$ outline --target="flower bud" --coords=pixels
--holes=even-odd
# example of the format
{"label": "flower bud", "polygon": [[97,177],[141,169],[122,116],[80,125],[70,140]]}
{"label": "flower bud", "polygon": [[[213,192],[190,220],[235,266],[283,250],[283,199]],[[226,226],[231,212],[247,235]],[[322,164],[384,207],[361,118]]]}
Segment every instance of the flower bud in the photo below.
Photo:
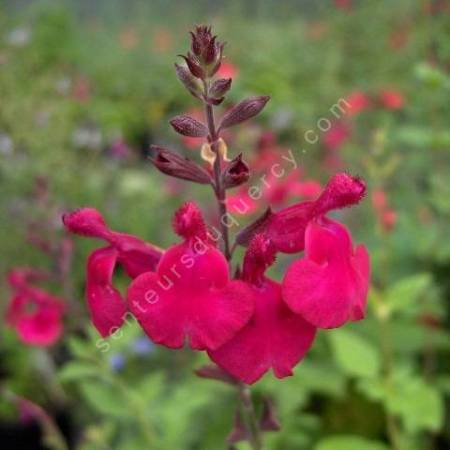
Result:
{"label": "flower bud", "polygon": [[258,234],[263,233],[268,225],[272,219],[273,213],[269,206],[264,213],[253,222],[248,225],[240,230],[236,236],[236,244],[243,246],[247,246],[254,237]]}
{"label": "flower bud", "polygon": [[242,101],[236,105],[226,112],[221,121],[219,128],[219,130],[230,127],[234,125],[239,124],[257,115],[264,107],[271,97],[267,96],[253,96],[255,97],[250,97]]}
{"label": "flower bud", "polygon": [[202,95],[202,88],[200,82],[197,78],[193,76],[187,67],[183,65],[175,64],[176,73],[178,78],[187,90],[195,97],[200,99]]}
{"label": "flower bud", "polygon": [[273,403],[270,398],[264,398],[263,409],[262,416],[260,420],[260,426],[261,430],[266,432],[273,431],[279,431],[281,427],[279,421],[276,416],[274,408]]}
{"label": "flower bud", "polygon": [[175,131],[182,135],[190,137],[206,137],[208,134],[208,130],[206,126],[202,123],[191,117],[186,115],[179,115],[170,120],[170,124],[171,124]]}
{"label": "flower bud", "polygon": [[151,146],[155,154],[151,159],[152,162],[159,171],[173,177],[190,181],[202,184],[207,184],[211,183],[211,178],[208,172],[200,166],[193,162],[170,150],[156,146]]}
{"label": "flower bud", "polygon": [[188,52],[187,56],[179,55],[184,58],[191,74],[195,77],[203,80],[214,75],[220,67],[223,52],[224,44],[217,41],[217,36],[213,36],[211,32],[211,27],[203,26],[197,26],[193,32],[190,32],[192,40],[191,47],[192,53]]}
{"label": "flower bud", "polygon": [[212,85],[209,92],[209,96],[215,99],[218,99],[223,97],[229,90],[231,86],[232,81],[231,77],[227,79],[220,79],[215,81]]}
{"label": "flower bud", "polygon": [[205,77],[205,72],[196,58],[190,53],[189,52],[187,56],[181,55],[178,56],[182,57],[185,61],[191,74],[195,77],[200,79],[204,79]]}
{"label": "flower bud", "polygon": [[225,189],[236,187],[248,181],[250,175],[249,168],[247,164],[242,158],[242,154],[240,154],[232,160],[225,169],[222,175],[222,181]]}

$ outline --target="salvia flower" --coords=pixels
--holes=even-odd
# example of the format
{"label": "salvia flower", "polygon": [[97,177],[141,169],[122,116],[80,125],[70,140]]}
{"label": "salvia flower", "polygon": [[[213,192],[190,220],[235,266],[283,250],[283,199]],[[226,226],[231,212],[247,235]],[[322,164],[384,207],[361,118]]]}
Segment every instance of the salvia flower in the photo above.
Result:
{"label": "salvia flower", "polygon": [[312,345],[316,330],[314,326],[305,321],[303,317],[292,312],[283,300],[281,284],[265,276],[265,269],[275,261],[275,251],[268,240],[261,235],[257,235],[252,241],[246,253],[243,265],[242,279],[251,286],[256,299],[254,315],[247,325],[231,340],[216,350],[207,352],[213,361],[232,375],[245,383],[251,384],[257,381],[263,374],[272,369],[276,377],[281,378],[292,375],[292,369],[301,360]]}
{"label": "salvia flower", "polygon": [[110,335],[122,325],[127,311],[126,305],[119,291],[113,286],[112,281],[114,270],[118,263],[132,279],[147,271],[154,270],[162,254],[162,250],[131,235],[113,231],[109,229],[100,213],[92,208],[83,208],[63,215],[63,222],[67,229],[73,233],[88,237],[97,238],[107,241],[109,245],[96,250],[88,257],[86,276],[86,294],[92,320],[99,333],[104,337]]}
{"label": "salvia flower", "polygon": [[33,284],[46,277],[43,273],[30,268],[18,268],[11,271],[8,277],[8,281],[10,286],[13,291],[13,295],[6,312],[6,323],[15,329],[21,341],[25,344],[39,346],[49,346],[57,342],[63,331],[62,317],[64,312],[64,301],[58,297],[51,294]]}
{"label": "salvia flower", "polygon": [[233,337],[235,333],[249,321],[254,309],[254,300],[252,291],[243,281],[230,280],[227,261],[223,255],[213,244],[200,211],[195,203],[186,203],[175,213],[174,224],[174,231],[183,238],[183,242],[175,245],[166,250],[154,272],[144,273],[134,280],[129,287],[127,296],[129,308],[151,339],[155,342],[171,348],[181,348],[188,340],[191,347],[196,350],[215,349]]}
{"label": "salvia flower", "polygon": [[369,257],[365,245],[360,245],[353,249],[351,237],[347,229],[339,222],[322,217],[309,223],[305,235],[305,257],[293,263],[288,269],[283,280],[283,295],[289,307],[313,325],[320,328],[334,328],[342,325],[349,320],[353,321],[362,319],[365,315],[370,269]]}
{"label": "salvia flower", "polygon": [[331,178],[320,195],[316,200],[300,202],[274,213],[267,211],[262,218],[242,230],[237,237],[238,243],[246,245],[255,233],[264,233],[271,241],[278,252],[287,253],[298,253],[304,249],[306,227],[311,220],[320,217],[333,210],[355,205],[365,196],[366,186],[363,180],[345,173],[338,173]]}

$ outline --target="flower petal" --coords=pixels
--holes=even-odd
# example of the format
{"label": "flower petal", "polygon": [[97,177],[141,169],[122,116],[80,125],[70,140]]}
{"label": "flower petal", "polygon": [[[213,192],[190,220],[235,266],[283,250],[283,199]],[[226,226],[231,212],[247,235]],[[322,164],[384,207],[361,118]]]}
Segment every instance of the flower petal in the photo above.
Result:
{"label": "flower petal", "polygon": [[228,342],[216,350],[207,352],[213,361],[233,376],[248,384],[254,383],[265,373],[272,368],[276,377],[281,378],[292,375],[292,369],[304,356],[312,344],[316,329],[298,315],[294,314],[283,302],[281,296],[281,286],[272,280],[266,279],[262,287],[254,288],[255,295],[257,296],[255,313],[249,323]]}
{"label": "flower petal", "polygon": [[364,318],[370,272],[368,254],[364,246],[360,246],[353,252],[350,234],[344,226],[335,221],[323,219],[319,223],[311,222],[306,231],[306,240],[305,257],[295,262],[288,268],[283,281],[283,295],[289,307],[295,312],[303,316],[308,322],[320,328],[330,328],[339,327],[349,320],[358,320]]}
{"label": "flower petal", "polygon": [[119,252],[114,247],[105,247],[95,250],[89,257],[87,267],[86,294],[92,321],[94,325],[102,336],[105,337],[113,333],[123,324],[127,310],[126,305],[119,291],[113,287],[112,282],[113,273]]}
{"label": "flower petal", "polygon": [[130,309],[152,340],[171,348],[181,348],[188,339],[193,349],[202,350],[209,348],[216,348],[231,338],[251,317],[254,305],[252,292],[244,282],[228,280],[228,264],[220,252],[208,245],[204,253],[198,253],[185,242],[168,249],[161,260],[156,273],[146,273],[135,279],[128,289],[128,303]]}

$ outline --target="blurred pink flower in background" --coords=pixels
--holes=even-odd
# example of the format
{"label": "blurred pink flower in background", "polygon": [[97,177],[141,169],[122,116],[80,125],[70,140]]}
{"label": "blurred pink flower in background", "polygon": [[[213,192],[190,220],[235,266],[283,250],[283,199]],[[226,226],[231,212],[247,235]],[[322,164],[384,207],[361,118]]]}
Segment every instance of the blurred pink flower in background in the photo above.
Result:
{"label": "blurred pink flower in background", "polygon": [[163,27],[159,27],[155,29],[153,35],[152,44],[152,48],[155,52],[160,53],[166,53],[171,50],[173,46],[173,42],[172,35],[168,29]]}
{"label": "blurred pink flower in background", "polygon": [[348,115],[355,115],[370,108],[372,105],[372,101],[368,95],[361,91],[353,91],[346,99],[347,103],[350,105],[348,111]]}
{"label": "blurred pink flower in background", "polygon": [[401,92],[391,89],[384,89],[379,92],[378,100],[381,106],[387,109],[396,110],[400,109],[404,106],[405,100],[403,95]]}
{"label": "blurred pink flower in background", "polygon": [[239,70],[237,66],[230,62],[224,61],[221,65],[217,73],[217,77],[226,79],[231,78],[234,80],[237,76],[239,72]]}
{"label": "blurred pink flower in background", "polygon": [[81,75],[76,77],[73,81],[71,94],[72,98],[80,102],[81,103],[85,103],[89,101],[91,96],[91,85],[88,78]]}
{"label": "blurred pink flower in background", "polygon": [[384,232],[389,232],[393,230],[397,222],[397,212],[392,208],[389,205],[386,192],[381,189],[375,189],[372,194],[372,205],[377,216],[378,222]]}
{"label": "blurred pink flower in background", "polygon": [[64,310],[64,300],[61,299],[35,286],[34,283],[49,277],[46,273],[38,271],[32,268],[15,268],[8,274],[8,282],[13,293],[6,314],[6,321],[9,326],[14,328],[22,342],[29,345],[42,346],[49,346],[55,343],[61,336],[63,329],[62,318]]}
{"label": "blurred pink flower in background", "polygon": [[334,0],[335,7],[339,9],[346,10],[351,10],[352,8],[352,0]]}

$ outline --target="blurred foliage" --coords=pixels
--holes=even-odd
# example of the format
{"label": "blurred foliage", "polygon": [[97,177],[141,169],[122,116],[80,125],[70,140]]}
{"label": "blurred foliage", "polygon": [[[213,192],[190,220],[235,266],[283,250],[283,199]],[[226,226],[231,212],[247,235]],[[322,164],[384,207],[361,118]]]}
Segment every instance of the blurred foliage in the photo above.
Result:
{"label": "blurred foliage", "polygon": [[[354,1],[351,9],[338,9],[333,2],[280,1],[216,2],[91,2],[0,2],[0,210],[1,274],[18,265],[45,267],[51,265],[26,240],[26,223],[41,216],[31,196],[36,178],[45,178],[59,211],[89,204],[103,212],[114,229],[126,231],[165,247],[175,239],[168,226],[173,211],[184,199],[198,197],[212,203],[205,190],[171,184],[151,167],[145,156],[150,143],[166,144],[196,159],[199,153],[187,149],[166,123],[171,116],[195,107],[195,100],[184,93],[173,72],[175,55],[186,50],[187,30],[196,22],[211,22],[227,43],[226,56],[238,69],[229,101],[254,93],[272,95],[268,108],[258,121],[234,135],[230,152],[249,154],[262,127],[276,131],[282,144],[293,149],[307,175],[325,181],[330,174],[322,136],[315,145],[304,140],[306,130],[318,131],[318,119],[334,119],[330,107],[357,90],[375,98],[382,89],[396,90],[405,98],[400,110],[373,108],[351,118],[351,135],[339,151],[343,161],[339,168],[359,173],[369,182],[369,198],[352,212],[341,212],[358,238],[370,247],[374,277],[367,320],[330,333],[319,332],[317,343],[291,379],[277,380],[269,374],[253,388],[260,408],[264,395],[273,398],[283,428],[280,433],[267,433],[265,449],[364,450],[409,450],[450,448],[449,411],[450,380],[449,301],[450,241],[448,237],[450,182],[449,172],[450,138],[450,13],[444,0]],[[83,304],[84,262],[94,243],[80,239],[76,243],[72,281],[77,312],[68,317],[64,341],[50,350],[23,347],[10,329],[2,326],[0,346],[0,390],[31,399],[56,417],[63,411],[74,425],[68,441],[76,450],[207,449],[226,448],[225,439],[231,428],[236,393],[229,387],[194,377],[193,369],[206,362],[206,356],[185,351],[171,352],[145,341],[135,323],[126,324],[121,335],[105,342],[93,333]],[[371,203],[370,193],[383,189],[398,219],[393,229],[384,229]],[[0,400],[0,421],[17,420],[17,412],[6,394]],[[118,139],[127,143],[127,157],[118,156],[111,150]],[[0,313],[7,304],[10,292],[2,279]],[[126,286],[125,276],[118,274],[119,284]]]}

